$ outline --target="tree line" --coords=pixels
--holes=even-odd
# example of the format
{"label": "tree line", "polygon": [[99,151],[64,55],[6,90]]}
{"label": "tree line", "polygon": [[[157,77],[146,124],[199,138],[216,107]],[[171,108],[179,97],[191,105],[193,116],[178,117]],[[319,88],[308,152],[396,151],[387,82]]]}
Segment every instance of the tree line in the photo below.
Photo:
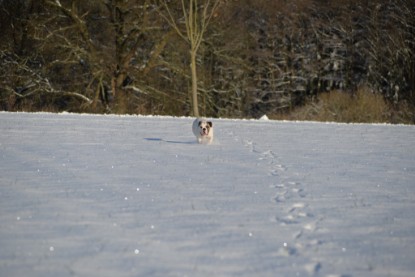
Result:
{"label": "tree line", "polygon": [[256,117],[266,114],[287,112],[326,91],[337,90],[353,95],[360,86],[368,87],[373,93],[382,95],[392,105],[404,102],[415,110],[415,0],[380,1],[346,0],[335,1],[317,0],[184,0],[180,1],[140,0],[131,1],[117,0],[0,0],[0,110],[95,112],[185,115],[199,114],[214,117]]}

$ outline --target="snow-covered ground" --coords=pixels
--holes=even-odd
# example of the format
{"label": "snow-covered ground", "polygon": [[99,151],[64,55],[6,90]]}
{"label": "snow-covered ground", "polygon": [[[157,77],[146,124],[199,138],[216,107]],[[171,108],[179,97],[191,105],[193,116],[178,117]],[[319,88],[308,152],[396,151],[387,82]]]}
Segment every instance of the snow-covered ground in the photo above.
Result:
{"label": "snow-covered ground", "polygon": [[0,276],[118,276],[410,276],[415,274],[415,126],[326,124],[320,123],[232,120],[214,120],[216,141],[213,145],[196,145],[191,129],[191,118],[9,113],[0,113]]}

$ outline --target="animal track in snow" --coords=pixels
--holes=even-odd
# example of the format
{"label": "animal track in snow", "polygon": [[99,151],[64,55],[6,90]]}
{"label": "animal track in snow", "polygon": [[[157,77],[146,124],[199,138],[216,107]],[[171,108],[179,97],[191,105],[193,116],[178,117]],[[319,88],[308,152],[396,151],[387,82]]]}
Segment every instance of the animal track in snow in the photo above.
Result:
{"label": "animal track in snow", "polygon": [[[316,251],[318,244],[309,243],[310,235],[317,230],[321,218],[316,218],[311,210],[307,201],[308,194],[303,183],[292,180],[293,174],[287,174],[287,169],[283,164],[279,163],[279,157],[272,151],[259,151],[255,144],[256,143],[252,143],[253,147],[253,151],[259,154],[259,160],[266,161],[269,167],[269,176],[279,179],[280,183],[274,183],[273,186],[276,192],[273,198],[275,204],[282,207],[282,212],[275,216],[275,221],[278,225],[287,228],[294,230],[291,237],[292,241],[283,245],[278,251],[278,255],[285,256],[294,256],[301,255],[305,251]],[[305,271],[311,275],[315,275],[319,273],[322,265],[319,261],[312,261],[304,266]]]}
{"label": "animal track in snow", "polygon": [[[303,183],[294,181],[295,173],[288,171],[286,166],[281,162],[281,158],[271,149],[267,150],[262,149],[256,142],[248,139],[245,139],[235,136],[232,132],[228,134],[236,141],[243,145],[245,149],[257,155],[258,162],[266,168],[271,179],[274,183],[271,186],[275,191],[272,201],[281,208],[279,213],[272,219],[280,226],[288,228],[292,231],[291,242],[284,243],[278,250],[278,255],[283,256],[294,256],[301,255],[303,251],[315,251],[319,244],[309,243],[311,233],[318,230],[318,226],[321,219],[315,217],[307,201],[308,194]],[[318,274],[322,266],[319,261],[312,261],[304,266],[305,271],[311,274]]]}
{"label": "animal track in snow", "polygon": [[306,264],[304,267],[308,274],[313,275],[317,275],[320,270],[322,266],[320,262],[312,262],[314,263]]}
{"label": "animal track in snow", "polygon": [[299,183],[293,182],[288,182],[286,186],[286,184],[281,184],[275,185],[273,186],[277,189],[277,193],[274,198],[275,202],[280,203],[290,199],[301,198],[303,198],[307,196],[307,194],[303,188],[299,187],[300,185]]}
{"label": "animal track in snow", "polygon": [[[276,216],[275,219],[281,226],[291,226],[298,225],[299,230],[294,233],[293,238],[294,240],[298,240],[303,236],[304,232],[312,232],[316,230],[318,221],[315,220],[313,214],[309,212],[309,208],[306,202],[300,200],[307,197],[307,193],[302,183],[287,180],[281,183],[273,185],[276,190],[276,194],[273,198],[273,200],[276,204],[286,206],[283,210],[282,214]],[[269,168],[269,175],[273,177],[280,177],[281,173],[285,175],[286,167],[277,161],[278,157],[272,150],[260,151],[256,144],[251,141],[247,141],[246,144],[251,147],[252,152],[258,153],[259,157],[259,160],[268,162]],[[292,253],[292,249],[288,252]],[[298,249],[294,252],[297,253]]]}

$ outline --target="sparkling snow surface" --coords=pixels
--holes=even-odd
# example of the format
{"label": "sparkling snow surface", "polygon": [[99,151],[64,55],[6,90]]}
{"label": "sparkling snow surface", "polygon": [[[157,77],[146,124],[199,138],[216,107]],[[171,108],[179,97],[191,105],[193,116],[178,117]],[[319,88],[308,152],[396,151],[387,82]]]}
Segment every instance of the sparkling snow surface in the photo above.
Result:
{"label": "sparkling snow surface", "polygon": [[191,131],[192,118],[9,113],[0,113],[0,276],[62,277],[69,276],[239,276],[415,276],[415,126],[325,124],[319,123],[234,120],[214,120],[215,142],[211,145],[197,145]]}

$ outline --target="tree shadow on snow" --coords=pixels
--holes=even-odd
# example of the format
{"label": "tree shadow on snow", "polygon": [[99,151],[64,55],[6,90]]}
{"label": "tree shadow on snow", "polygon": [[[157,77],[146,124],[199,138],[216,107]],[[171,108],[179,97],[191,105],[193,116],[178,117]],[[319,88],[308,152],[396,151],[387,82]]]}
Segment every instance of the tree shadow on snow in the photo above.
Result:
{"label": "tree shadow on snow", "polygon": [[169,140],[165,140],[161,138],[143,138],[148,141],[159,142],[163,142],[177,144],[197,144],[197,142],[195,141],[181,141]]}

